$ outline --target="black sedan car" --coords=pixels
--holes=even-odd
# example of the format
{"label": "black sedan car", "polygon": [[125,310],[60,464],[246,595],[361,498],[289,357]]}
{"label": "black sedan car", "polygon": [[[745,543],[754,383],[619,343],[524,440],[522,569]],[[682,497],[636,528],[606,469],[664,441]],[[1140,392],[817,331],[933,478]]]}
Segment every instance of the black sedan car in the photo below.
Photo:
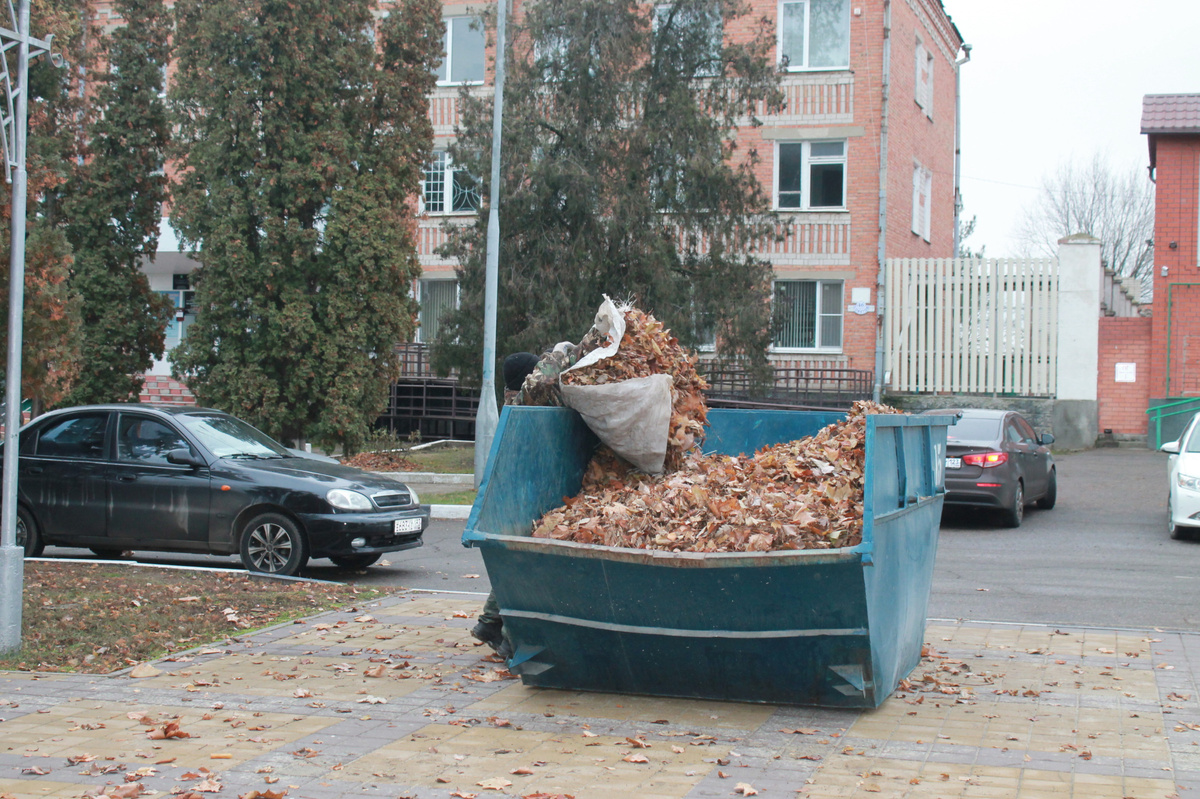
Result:
{"label": "black sedan car", "polygon": [[430,511],[404,483],[332,462],[299,456],[243,421],[219,411],[186,407],[117,404],[69,408],[42,415],[22,428],[20,436],[17,537],[27,556],[38,556],[47,544],[89,548],[103,558],[129,550],[175,551],[238,556],[250,571],[295,575],[310,558],[328,558],[343,568],[364,568],[384,554],[421,546]]}
{"label": "black sedan car", "polygon": [[1036,501],[1038,508],[1052,509],[1056,502],[1056,468],[1049,447],[1055,438],[1050,434],[1037,434],[1027,420],[1016,412],[999,410],[955,409],[951,410],[932,410],[925,413],[958,416],[958,422],[948,428],[945,479],[945,504],[1000,509],[1005,525],[1018,528],[1022,522],[1026,504]]}

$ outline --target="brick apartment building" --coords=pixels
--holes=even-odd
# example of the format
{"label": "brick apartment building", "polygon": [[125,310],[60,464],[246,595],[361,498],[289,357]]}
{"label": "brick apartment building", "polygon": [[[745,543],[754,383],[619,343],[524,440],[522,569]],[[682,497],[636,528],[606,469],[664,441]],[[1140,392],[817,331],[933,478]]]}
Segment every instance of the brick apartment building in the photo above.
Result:
{"label": "brick apartment building", "polygon": [[[750,0],[748,19],[774,19],[786,106],[781,113],[762,116],[762,127],[741,129],[738,136],[764,156],[759,176],[778,211],[793,218],[793,234],[767,254],[776,274],[776,300],[790,304],[793,321],[776,340],[771,357],[782,365],[859,369],[874,373],[880,257],[949,257],[954,253],[957,72],[963,41],[939,0]],[[424,274],[414,289],[421,303],[419,342],[435,337],[440,314],[456,301],[455,264],[435,253],[445,239],[444,223],[473,218],[479,198],[459,190],[445,149],[455,136],[459,88],[465,85],[485,95],[490,92],[492,55],[482,31],[471,29],[472,10],[486,4],[445,1],[446,53],[429,109],[435,132],[435,154],[426,172],[420,206],[418,242]],[[156,261],[146,267],[152,288],[167,293],[180,309],[168,333],[167,350],[179,342],[194,317],[188,275],[197,265],[186,256],[164,218]],[[150,389],[177,401],[187,390],[169,379],[170,366],[164,359],[148,375]],[[99,22],[119,25],[104,0],[93,5]],[[731,26],[724,35],[732,38],[744,33]],[[516,15],[528,0],[515,0]]]}

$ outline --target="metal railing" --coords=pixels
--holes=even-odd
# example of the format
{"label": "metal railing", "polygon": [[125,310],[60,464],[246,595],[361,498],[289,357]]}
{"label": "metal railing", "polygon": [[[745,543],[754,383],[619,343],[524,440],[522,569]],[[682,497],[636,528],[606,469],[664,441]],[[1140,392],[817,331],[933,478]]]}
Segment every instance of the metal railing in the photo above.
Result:
{"label": "metal railing", "polygon": [[[1149,423],[1150,433],[1153,437],[1154,442],[1153,449],[1157,450],[1163,445],[1163,420],[1184,415],[1192,416],[1200,410],[1200,397],[1175,400],[1148,408],[1145,413],[1150,416]],[[1186,422],[1180,429],[1186,426]]]}
{"label": "metal railing", "polygon": [[710,385],[705,397],[711,407],[747,408],[794,408],[844,410],[857,400],[871,399],[873,391],[873,375],[872,371],[841,368],[775,367],[772,380],[765,385],[757,384],[743,367],[700,363],[699,369]]}

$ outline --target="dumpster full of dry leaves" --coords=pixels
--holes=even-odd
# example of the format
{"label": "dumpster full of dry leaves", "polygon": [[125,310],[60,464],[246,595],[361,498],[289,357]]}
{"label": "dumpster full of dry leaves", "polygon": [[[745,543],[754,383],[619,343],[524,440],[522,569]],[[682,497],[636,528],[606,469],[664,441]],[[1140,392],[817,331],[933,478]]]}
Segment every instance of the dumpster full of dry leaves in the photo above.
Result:
{"label": "dumpster full of dry leaves", "polygon": [[463,544],[480,547],[515,653],[508,664],[527,684],[564,689],[844,707],[874,707],[886,698],[919,661],[941,511],[947,417],[868,412],[880,409],[863,404],[848,416],[824,412],[708,410],[703,453],[684,453],[677,468],[655,477],[631,473],[610,456],[593,458],[599,441],[578,413],[567,408],[505,407],[481,489],[466,526]]}

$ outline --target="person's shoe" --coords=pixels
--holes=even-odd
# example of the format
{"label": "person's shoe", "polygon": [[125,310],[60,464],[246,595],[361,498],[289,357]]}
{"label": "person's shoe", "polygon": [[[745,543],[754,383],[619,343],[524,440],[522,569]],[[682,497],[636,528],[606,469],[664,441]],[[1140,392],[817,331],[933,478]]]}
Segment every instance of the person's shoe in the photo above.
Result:
{"label": "person's shoe", "polygon": [[499,648],[504,642],[502,631],[502,622],[489,622],[479,621],[470,632],[474,638],[488,645],[494,650],[499,650]]}
{"label": "person's shoe", "polygon": [[511,642],[506,638],[502,638],[500,644],[494,648],[497,655],[504,660],[507,661],[513,656],[513,650]]}

